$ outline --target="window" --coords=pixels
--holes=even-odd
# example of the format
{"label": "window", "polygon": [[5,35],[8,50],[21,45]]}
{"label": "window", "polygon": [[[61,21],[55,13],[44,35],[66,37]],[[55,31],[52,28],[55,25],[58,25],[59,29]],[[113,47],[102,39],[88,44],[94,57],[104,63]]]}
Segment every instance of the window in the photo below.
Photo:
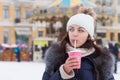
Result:
{"label": "window", "polygon": [[38,33],[38,37],[42,37],[43,35],[43,31],[39,31]]}
{"label": "window", "polygon": [[102,4],[103,6],[106,5],[106,0],[102,0]]}
{"label": "window", "polygon": [[108,6],[111,6],[113,4],[113,0],[108,0],[107,3]]}
{"label": "window", "polygon": [[4,19],[9,19],[9,6],[5,6],[4,5],[3,10]]}
{"label": "window", "polygon": [[39,11],[41,12],[39,13],[43,14],[47,13],[47,10],[45,9],[43,9]]}
{"label": "window", "polygon": [[24,18],[27,19],[27,15],[28,11],[27,9],[28,9],[26,6],[25,11]]}
{"label": "window", "polygon": [[[60,8],[61,12],[67,12],[67,8]],[[76,8],[72,9],[75,10],[75,9]]]}
{"label": "window", "polygon": [[99,13],[100,12],[100,8],[93,8],[96,13]]}
{"label": "window", "polygon": [[15,32],[16,40],[16,44],[24,44],[28,45],[29,43],[29,35],[20,35],[16,33]]}
{"label": "window", "polygon": [[118,41],[120,41],[120,33],[118,33]]}
{"label": "window", "polygon": [[56,9],[54,8],[56,7],[52,7],[48,10],[52,13],[54,13]]}
{"label": "window", "polygon": [[118,22],[120,25],[120,14],[118,14]]}
{"label": "window", "polygon": [[97,36],[100,37],[105,38],[106,37],[106,33],[97,33]]}
{"label": "window", "polygon": [[32,12],[33,14],[37,14],[37,9],[33,9]]}
{"label": "window", "polygon": [[16,7],[15,13],[15,17],[20,19],[20,7]]}
{"label": "window", "polygon": [[4,43],[7,44],[9,43],[9,31],[10,30],[6,29],[4,31],[4,37],[3,35],[4,39]]}
{"label": "window", "polygon": [[113,41],[114,39],[114,33],[112,31],[110,34],[110,40]]}
{"label": "window", "polygon": [[[27,6],[25,9],[25,19],[26,19],[33,15],[32,9],[31,11]],[[35,13],[36,13],[36,12],[35,11]]]}
{"label": "window", "polygon": [[101,4],[99,0],[96,0],[95,4],[96,3],[97,4]]}

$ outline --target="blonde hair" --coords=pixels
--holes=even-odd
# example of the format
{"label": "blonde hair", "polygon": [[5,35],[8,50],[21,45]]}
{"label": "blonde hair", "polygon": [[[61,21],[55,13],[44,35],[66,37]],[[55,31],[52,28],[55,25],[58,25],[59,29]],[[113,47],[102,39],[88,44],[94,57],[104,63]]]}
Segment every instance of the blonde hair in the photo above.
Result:
{"label": "blonde hair", "polygon": [[87,14],[91,16],[95,19],[96,19],[96,14],[92,8],[90,7],[88,7],[84,5],[80,5],[78,12],[78,13],[82,13]]}

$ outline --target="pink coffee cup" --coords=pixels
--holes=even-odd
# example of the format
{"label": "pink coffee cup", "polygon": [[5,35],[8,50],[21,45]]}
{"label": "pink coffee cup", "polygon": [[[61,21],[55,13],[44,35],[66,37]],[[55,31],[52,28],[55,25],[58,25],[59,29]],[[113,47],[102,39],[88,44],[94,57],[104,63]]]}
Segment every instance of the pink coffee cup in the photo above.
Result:
{"label": "pink coffee cup", "polygon": [[70,51],[69,53],[69,57],[74,56],[75,56],[80,63],[80,64],[77,69],[80,69],[81,65],[80,67],[81,63],[81,59],[82,55],[80,51]]}

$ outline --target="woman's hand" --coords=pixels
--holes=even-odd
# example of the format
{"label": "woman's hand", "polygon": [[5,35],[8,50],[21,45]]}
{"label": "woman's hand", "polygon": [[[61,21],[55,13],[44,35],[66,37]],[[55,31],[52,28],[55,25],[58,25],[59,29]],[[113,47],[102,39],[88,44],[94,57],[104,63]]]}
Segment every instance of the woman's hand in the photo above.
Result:
{"label": "woman's hand", "polygon": [[78,59],[76,57],[72,56],[73,57],[68,57],[64,65],[63,66],[64,71],[68,74],[70,74],[71,73],[73,69],[77,69],[78,67],[79,65],[80,67],[80,61],[78,61]]}

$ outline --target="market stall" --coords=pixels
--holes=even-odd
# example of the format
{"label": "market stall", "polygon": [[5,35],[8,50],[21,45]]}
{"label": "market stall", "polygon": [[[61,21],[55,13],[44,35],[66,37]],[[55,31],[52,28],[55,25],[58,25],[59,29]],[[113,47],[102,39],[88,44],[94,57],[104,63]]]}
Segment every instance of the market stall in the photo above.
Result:
{"label": "market stall", "polygon": [[[29,51],[27,45],[23,44],[19,45],[15,45],[14,43],[14,45],[2,44],[1,45],[0,57],[0,61],[18,61],[18,57],[19,59],[19,61],[30,61],[30,56]],[[18,50],[19,48],[19,51]],[[19,56],[18,54],[19,53]]]}

